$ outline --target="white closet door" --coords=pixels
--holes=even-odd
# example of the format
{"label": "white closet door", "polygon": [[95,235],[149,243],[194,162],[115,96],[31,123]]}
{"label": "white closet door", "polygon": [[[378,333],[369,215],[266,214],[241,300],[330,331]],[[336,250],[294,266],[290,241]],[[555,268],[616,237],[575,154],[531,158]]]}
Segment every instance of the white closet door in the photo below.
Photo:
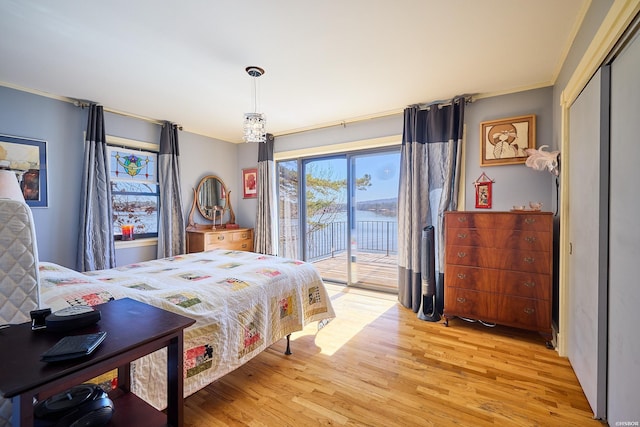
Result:
{"label": "white closet door", "polygon": [[[570,246],[569,267],[569,277],[566,306],[569,312],[567,317],[567,355],[596,418],[603,416],[605,408],[598,407],[598,330],[599,326],[598,313],[598,261],[600,256],[599,239],[600,215],[599,217],[600,156],[601,71],[599,70],[570,108],[570,151],[566,157],[562,152],[560,161],[568,161],[569,175],[569,219],[567,223]],[[601,384],[601,390],[605,390],[605,385]]]}
{"label": "white closet door", "polygon": [[611,68],[611,161],[610,184],[609,299],[610,309],[609,326],[608,417],[609,425],[613,426],[620,422],[640,421],[640,313],[640,171],[640,41],[638,35],[613,62]]}

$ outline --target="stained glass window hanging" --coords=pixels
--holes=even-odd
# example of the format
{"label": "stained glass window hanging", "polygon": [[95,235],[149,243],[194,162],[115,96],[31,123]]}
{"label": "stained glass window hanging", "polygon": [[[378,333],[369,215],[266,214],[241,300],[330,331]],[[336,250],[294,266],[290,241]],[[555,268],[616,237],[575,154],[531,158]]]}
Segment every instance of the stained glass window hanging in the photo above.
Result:
{"label": "stained glass window hanging", "polygon": [[116,147],[109,147],[110,169],[110,178],[113,179],[157,183],[156,171],[157,169],[156,165],[157,153],[139,151]]}
{"label": "stained glass window hanging", "polygon": [[157,153],[111,146],[107,148],[109,159],[114,228],[115,239],[124,239],[123,226],[133,226],[133,234],[130,238],[156,237],[158,229],[158,216],[159,192],[157,178]]}

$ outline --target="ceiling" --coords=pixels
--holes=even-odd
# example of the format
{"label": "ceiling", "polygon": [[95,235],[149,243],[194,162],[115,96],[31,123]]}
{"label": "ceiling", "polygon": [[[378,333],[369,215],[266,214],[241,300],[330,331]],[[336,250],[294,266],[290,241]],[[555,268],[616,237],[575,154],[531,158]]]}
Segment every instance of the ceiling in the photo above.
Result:
{"label": "ceiling", "polygon": [[241,142],[242,113],[253,111],[253,81],[244,70],[250,64],[265,68],[265,74],[257,79],[258,109],[266,114],[268,132],[278,135],[402,111],[407,105],[446,99],[463,94],[497,94],[553,85],[590,0],[267,0],[134,0],[89,1],[85,0],[1,0],[0,5],[0,84],[50,96],[95,101],[108,110],[156,120],[168,120],[183,126],[183,130],[231,142]]}

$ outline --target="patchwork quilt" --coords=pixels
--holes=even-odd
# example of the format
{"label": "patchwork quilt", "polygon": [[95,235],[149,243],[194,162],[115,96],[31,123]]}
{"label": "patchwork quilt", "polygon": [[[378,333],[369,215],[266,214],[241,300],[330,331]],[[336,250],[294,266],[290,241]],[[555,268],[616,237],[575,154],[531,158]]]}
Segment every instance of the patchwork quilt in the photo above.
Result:
{"label": "patchwork quilt", "polygon": [[[81,273],[49,262],[40,262],[40,306],[56,310],[75,305],[95,305],[121,298],[128,297],[195,319],[196,323],[184,332],[184,387],[185,397],[192,394],[251,359],[273,343],[315,321],[325,321],[336,316],[318,271],[310,264],[301,261],[241,251],[216,250],[133,264],[113,269]],[[132,391],[158,409],[166,408],[166,350],[161,350],[132,363],[131,370]]]}

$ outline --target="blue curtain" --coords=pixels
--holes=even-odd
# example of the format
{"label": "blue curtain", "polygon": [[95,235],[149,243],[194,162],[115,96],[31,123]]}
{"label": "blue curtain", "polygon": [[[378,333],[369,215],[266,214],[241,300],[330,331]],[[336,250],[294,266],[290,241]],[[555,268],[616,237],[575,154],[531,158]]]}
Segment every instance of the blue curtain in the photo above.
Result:
{"label": "blue curtain", "polygon": [[258,179],[257,194],[258,202],[254,240],[255,240],[254,248],[255,252],[272,255],[277,255],[278,247],[277,212],[276,177],[274,158],[274,136],[268,133],[266,143],[259,143],[258,164]]}
{"label": "blue curtain", "polygon": [[116,267],[115,250],[110,182],[109,177],[103,107],[95,104],[90,104],[89,109],[84,151],[80,213],[80,222],[78,242],[77,270],[82,272]]}
{"label": "blue curtain", "polygon": [[185,227],[182,204],[180,185],[179,146],[178,137],[178,127],[170,122],[165,122],[161,130],[160,145],[158,159],[158,175],[160,190],[160,200],[158,230],[157,258],[163,258],[178,255],[185,253]]}
{"label": "blue curtain", "polygon": [[435,246],[436,288],[442,289],[443,273],[440,267],[444,264],[443,226],[445,210],[456,210],[459,181],[465,98],[457,98],[448,104],[432,105],[425,109],[415,106],[405,109],[403,138],[401,152],[401,166],[398,203],[398,229],[399,301],[403,305],[418,313],[422,302],[421,251],[421,240],[422,230],[429,225],[435,226]]}

